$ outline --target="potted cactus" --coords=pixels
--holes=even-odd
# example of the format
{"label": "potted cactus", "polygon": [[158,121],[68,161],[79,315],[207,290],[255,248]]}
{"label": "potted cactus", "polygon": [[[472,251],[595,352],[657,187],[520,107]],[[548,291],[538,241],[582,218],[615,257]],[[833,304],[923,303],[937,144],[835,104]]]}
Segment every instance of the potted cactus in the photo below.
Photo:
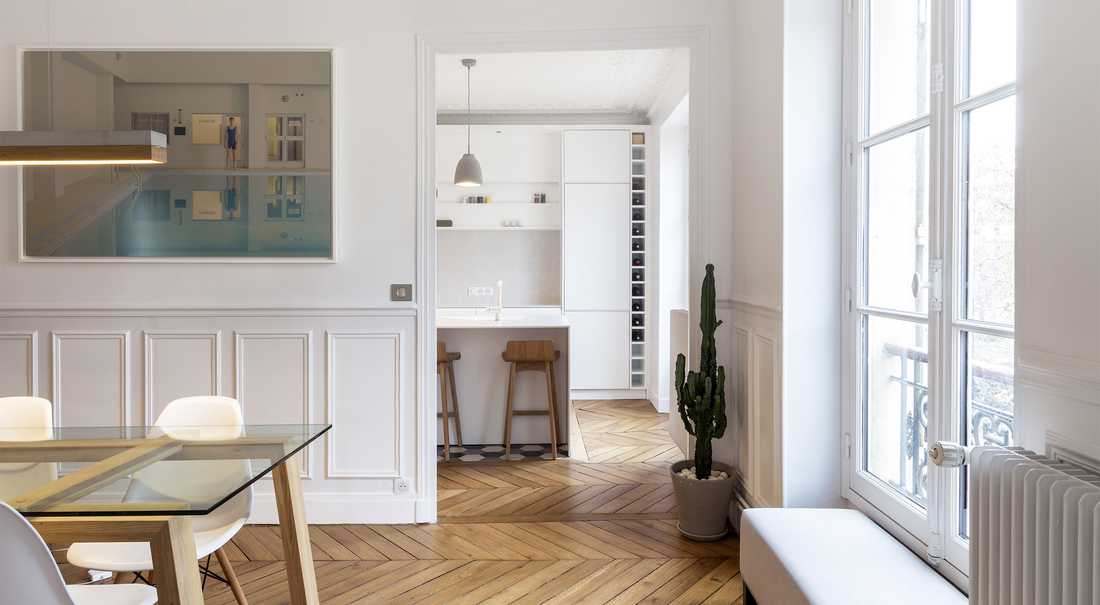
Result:
{"label": "potted cactus", "polygon": [[715,333],[721,322],[716,319],[714,266],[708,263],[702,286],[700,328],[702,332],[702,339],[698,371],[685,371],[686,359],[682,353],[677,356],[675,371],[675,383],[679,413],[686,430],[695,440],[693,459],[676,462],[670,469],[679,512],[679,529],[682,534],[691,539],[702,541],[719,540],[727,534],[727,518],[733,487],[731,467],[712,461],[712,440],[723,436],[727,422],[725,408],[725,369],[716,362]]}

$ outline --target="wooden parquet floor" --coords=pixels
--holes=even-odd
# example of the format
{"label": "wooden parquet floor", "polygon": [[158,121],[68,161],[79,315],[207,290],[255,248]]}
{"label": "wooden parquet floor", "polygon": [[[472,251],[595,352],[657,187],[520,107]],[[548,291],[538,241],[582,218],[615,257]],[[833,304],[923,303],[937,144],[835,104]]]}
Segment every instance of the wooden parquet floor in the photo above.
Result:
{"label": "wooden parquet floor", "polygon": [[[567,459],[552,461],[449,463],[438,465],[439,524],[429,525],[328,525],[311,527],[311,539],[322,603],[569,604],[741,603],[742,590],[736,538],[705,544],[682,539],[675,526],[676,511],[666,467],[682,456],[664,431],[664,419],[645,401],[575,402],[575,410],[591,463]],[[251,525],[244,528],[227,548],[251,605],[287,603],[279,532],[272,526]],[[229,605],[235,602],[227,587],[211,582],[205,590],[206,604]]]}

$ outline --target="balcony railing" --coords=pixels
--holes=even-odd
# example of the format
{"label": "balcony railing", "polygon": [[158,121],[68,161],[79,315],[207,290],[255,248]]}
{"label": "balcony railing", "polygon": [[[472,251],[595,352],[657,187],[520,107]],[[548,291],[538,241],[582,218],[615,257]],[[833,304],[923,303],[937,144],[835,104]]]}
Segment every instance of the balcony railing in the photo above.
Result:
{"label": "balcony railing", "polygon": [[[928,461],[926,448],[928,424],[928,356],[925,350],[887,342],[883,347],[883,354],[899,358],[896,373],[889,378],[899,385],[899,416],[902,420],[898,470],[899,484],[895,486],[912,499],[922,502],[927,498],[927,479]],[[1001,368],[971,362],[970,367],[971,383],[966,391],[969,399],[969,432],[966,443],[973,445],[1011,445],[1014,441],[1012,403],[1013,375]]]}

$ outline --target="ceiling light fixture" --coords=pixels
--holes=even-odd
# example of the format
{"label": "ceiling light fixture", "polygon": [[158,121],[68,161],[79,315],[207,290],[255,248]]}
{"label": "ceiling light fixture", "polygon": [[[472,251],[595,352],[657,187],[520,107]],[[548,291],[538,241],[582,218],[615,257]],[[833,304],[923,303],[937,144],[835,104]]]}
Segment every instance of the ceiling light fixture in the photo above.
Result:
{"label": "ceiling light fixture", "polygon": [[483,181],[480,163],[470,150],[470,140],[471,136],[470,117],[471,110],[470,97],[470,75],[471,69],[476,63],[476,59],[467,58],[460,61],[467,70],[467,117],[466,121],[467,129],[467,150],[457,164],[454,177],[454,184],[463,187],[477,187],[482,185]]}
{"label": "ceiling light fixture", "polygon": [[51,130],[39,131],[0,131],[0,165],[78,165],[163,164],[167,162],[167,138],[165,134],[149,130],[120,131],[108,130],[79,130],[53,131],[53,99],[52,2],[47,2],[47,102]]}

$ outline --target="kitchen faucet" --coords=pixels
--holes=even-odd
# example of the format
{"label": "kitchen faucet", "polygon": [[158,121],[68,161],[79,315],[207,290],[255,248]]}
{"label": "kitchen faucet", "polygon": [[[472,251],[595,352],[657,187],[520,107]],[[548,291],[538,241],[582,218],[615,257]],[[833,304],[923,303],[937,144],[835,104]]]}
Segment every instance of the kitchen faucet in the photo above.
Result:
{"label": "kitchen faucet", "polygon": [[503,280],[498,280],[496,286],[497,298],[496,305],[487,308],[488,311],[494,314],[494,321],[498,322],[502,320],[503,310],[503,287],[504,283]]}

